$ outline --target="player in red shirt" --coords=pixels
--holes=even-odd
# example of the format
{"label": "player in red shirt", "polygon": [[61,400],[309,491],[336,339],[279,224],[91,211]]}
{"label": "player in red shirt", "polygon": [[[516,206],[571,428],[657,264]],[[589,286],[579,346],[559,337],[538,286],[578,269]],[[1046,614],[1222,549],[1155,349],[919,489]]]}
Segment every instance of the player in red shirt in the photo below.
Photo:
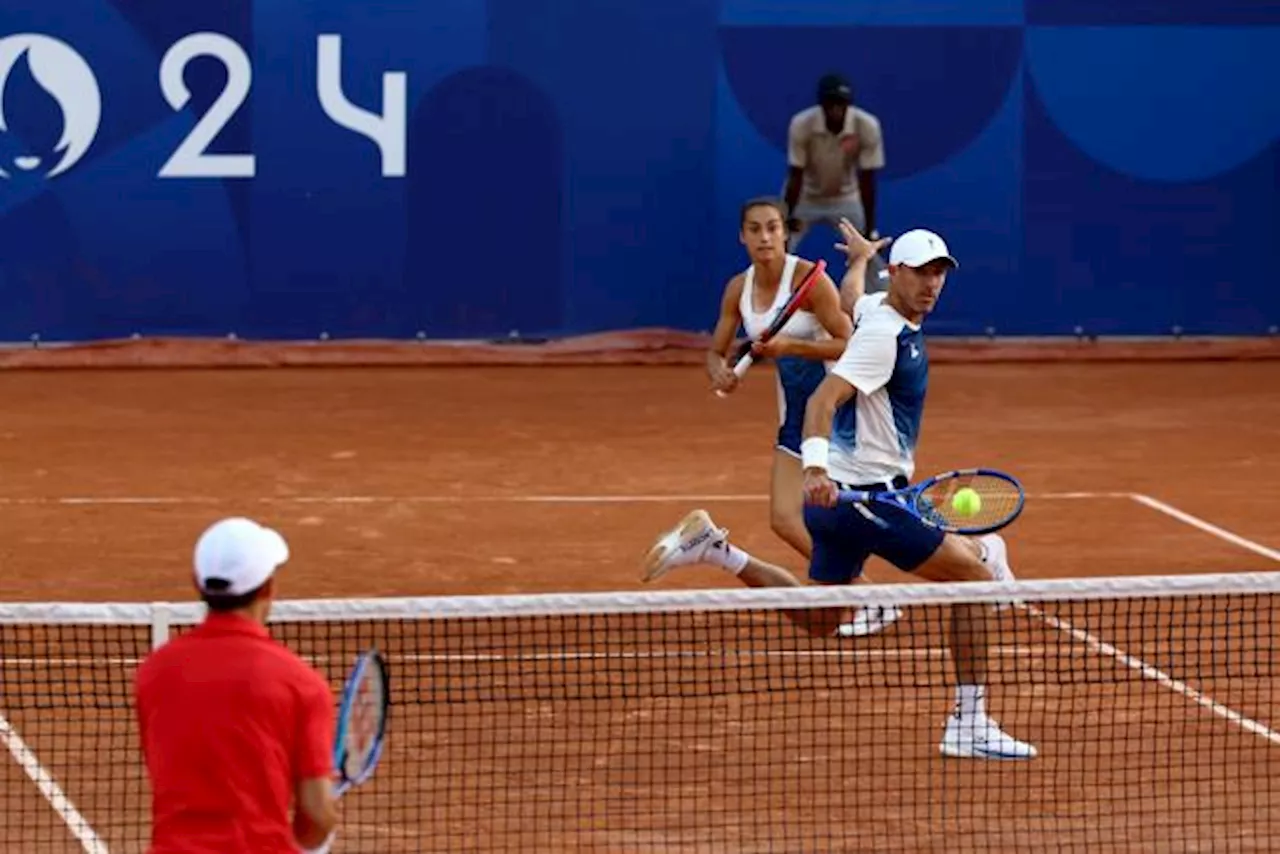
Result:
{"label": "player in red shirt", "polygon": [[202,533],[194,551],[195,585],[209,610],[203,623],[153,651],[138,669],[134,689],[142,746],[152,790],[152,833],[149,854],[225,854],[242,851],[257,854],[321,854],[331,847],[337,821],[333,782],[334,701],[326,679],[269,635],[265,625],[275,591],[274,572],[289,558],[288,545],[278,533],[242,517],[221,520]]}

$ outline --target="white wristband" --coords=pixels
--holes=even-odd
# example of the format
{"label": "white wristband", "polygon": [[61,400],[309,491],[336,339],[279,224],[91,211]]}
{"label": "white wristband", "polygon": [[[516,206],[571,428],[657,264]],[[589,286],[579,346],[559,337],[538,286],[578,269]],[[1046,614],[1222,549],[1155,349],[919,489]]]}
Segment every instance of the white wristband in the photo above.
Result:
{"label": "white wristband", "polygon": [[828,439],[821,437],[810,437],[803,440],[801,447],[802,464],[804,469],[816,468],[826,471],[828,467],[829,447]]}

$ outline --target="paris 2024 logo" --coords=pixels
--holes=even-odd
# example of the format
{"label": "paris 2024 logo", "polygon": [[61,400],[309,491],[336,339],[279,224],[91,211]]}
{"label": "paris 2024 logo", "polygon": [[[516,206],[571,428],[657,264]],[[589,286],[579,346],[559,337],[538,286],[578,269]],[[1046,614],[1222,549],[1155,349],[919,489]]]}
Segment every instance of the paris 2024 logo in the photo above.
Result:
{"label": "paris 2024 logo", "polygon": [[[98,134],[102,115],[102,98],[98,80],[84,57],[67,43],[46,34],[24,33],[0,37],[0,138],[7,137],[0,159],[0,179],[14,178],[18,172],[51,178],[64,173],[83,158]],[[204,56],[219,61],[227,72],[222,90],[204,112],[193,116],[192,128],[155,173],[161,178],[254,178],[257,164],[253,152],[211,153],[208,147],[249,96],[253,77],[250,57],[239,43],[219,32],[191,32],[170,46],[161,57],[158,78],[161,94],[175,112],[189,111],[192,94],[183,77],[188,64]],[[405,72],[383,72],[381,110],[370,110],[350,102],[342,88],[342,37],[336,33],[316,35],[316,96],[323,112],[338,127],[365,137],[376,144],[383,178],[400,178],[406,175],[407,82]],[[10,90],[18,87],[25,95],[40,90],[61,113],[60,137],[50,150],[40,152],[11,127],[14,113],[25,115],[35,102],[21,99]]]}
{"label": "paris 2024 logo", "polygon": [[46,177],[52,178],[70,169],[86,154],[97,134],[101,117],[101,95],[96,78],[88,63],[77,51],[61,40],[43,34],[19,34],[0,38],[0,132],[9,132],[8,106],[4,100],[11,71],[24,59],[35,82],[56,103],[62,114],[62,133],[49,156],[32,151],[14,156],[9,164],[0,160],[0,178],[11,178],[10,168],[33,173],[42,170]]}

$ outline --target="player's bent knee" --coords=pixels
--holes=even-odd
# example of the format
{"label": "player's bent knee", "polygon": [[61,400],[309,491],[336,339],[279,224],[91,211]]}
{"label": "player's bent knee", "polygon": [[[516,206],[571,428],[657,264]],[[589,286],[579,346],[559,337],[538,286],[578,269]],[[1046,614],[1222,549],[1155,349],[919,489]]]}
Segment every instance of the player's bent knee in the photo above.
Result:
{"label": "player's bent knee", "polygon": [[917,571],[920,575],[931,580],[939,581],[970,582],[991,581],[992,577],[989,571],[979,558],[977,552],[961,537],[948,533],[935,552]]}
{"label": "player's bent knee", "polygon": [[782,510],[774,510],[771,514],[770,521],[771,529],[774,534],[786,540],[790,540],[805,530],[802,520]]}
{"label": "player's bent knee", "polygon": [[807,553],[810,548],[810,537],[801,515],[796,513],[791,513],[781,509],[775,509],[771,511],[770,523],[772,532],[794,548]]}

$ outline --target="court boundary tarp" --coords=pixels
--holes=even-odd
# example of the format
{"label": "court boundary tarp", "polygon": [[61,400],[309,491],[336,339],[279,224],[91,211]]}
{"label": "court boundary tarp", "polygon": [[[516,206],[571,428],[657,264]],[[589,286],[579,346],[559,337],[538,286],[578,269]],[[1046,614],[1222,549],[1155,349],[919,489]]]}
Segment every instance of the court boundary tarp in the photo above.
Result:
{"label": "court boundary tarp", "polygon": [[[547,340],[470,341],[335,339],[319,341],[258,341],[185,337],[145,337],[75,343],[28,342],[0,347],[0,369],[354,367],[622,365],[700,365],[710,341],[708,335],[658,328],[607,332]],[[936,363],[1010,363],[1041,362],[1263,360],[1280,359],[1280,336],[1180,338],[966,338],[933,335],[929,340],[930,359]]]}

